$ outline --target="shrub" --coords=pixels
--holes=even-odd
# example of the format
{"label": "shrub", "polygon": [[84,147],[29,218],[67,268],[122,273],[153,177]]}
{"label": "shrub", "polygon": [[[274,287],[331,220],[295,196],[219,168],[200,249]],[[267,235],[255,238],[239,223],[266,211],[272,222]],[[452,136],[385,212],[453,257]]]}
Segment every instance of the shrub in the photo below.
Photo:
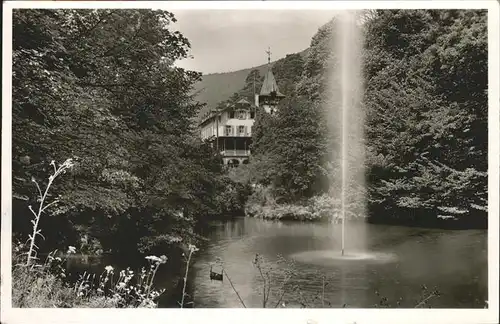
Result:
{"label": "shrub", "polygon": [[[12,285],[13,289],[12,300],[14,307],[44,308],[49,307],[60,307],[65,308],[72,307],[107,308],[142,307],[153,308],[157,307],[157,299],[165,290],[158,291],[152,288],[155,276],[159,266],[167,261],[167,257],[146,256],[149,263],[148,269],[142,268],[138,275],[128,268],[120,271],[116,279],[113,266],[107,266],[99,278],[94,274],[83,273],[75,282],[68,281],[64,265],[66,261],[65,257],[57,251],[50,253],[44,263],[39,263],[28,266],[25,262],[25,247],[20,244],[16,244],[13,257]],[[76,252],[74,248],[70,247],[66,255]]]}
{"label": "shrub", "polygon": [[33,179],[38,191],[40,204],[36,213],[30,205],[29,208],[35,217],[32,221],[33,232],[29,237],[26,245],[18,243],[14,245],[13,254],[12,284],[13,288],[12,302],[15,307],[34,307],[38,308],[53,307],[157,307],[157,299],[165,290],[159,291],[151,288],[157,271],[160,265],[166,263],[168,257],[146,256],[149,263],[148,269],[142,268],[138,275],[128,268],[119,272],[118,277],[115,281],[114,270],[112,266],[107,266],[102,274],[98,277],[94,274],[83,273],[76,282],[69,281],[65,270],[68,255],[75,253],[77,248],[70,246],[65,254],[56,250],[48,254],[44,262],[40,262],[36,240],[38,236],[44,238],[38,226],[43,212],[51,205],[57,203],[57,199],[48,204],[44,205],[51,185],[57,176],[64,173],[73,166],[72,160],[69,159],[57,168],[55,162],[51,162],[55,172],[48,178],[48,184],[43,192],[37,181]]}

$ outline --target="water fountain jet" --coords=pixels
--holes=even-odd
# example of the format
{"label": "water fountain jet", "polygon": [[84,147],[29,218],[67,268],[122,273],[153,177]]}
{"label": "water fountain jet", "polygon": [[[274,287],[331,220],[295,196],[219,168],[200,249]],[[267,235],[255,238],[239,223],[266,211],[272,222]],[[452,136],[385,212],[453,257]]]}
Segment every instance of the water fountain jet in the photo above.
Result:
{"label": "water fountain jet", "polygon": [[[332,180],[330,188],[339,188],[337,192],[333,193],[333,197],[340,197],[340,218],[341,222],[340,237],[340,251],[325,250],[321,251],[307,251],[294,254],[293,258],[299,261],[307,263],[333,264],[349,262],[389,262],[395,258],[392,254],[373,252],[368,251],[365,245],[366,231],[364,222],[353,221],[351,226],[347,223],[348,216],[355,215],[364,220],[365,213],[365,173],[364,116],[362,107],[363,85],[361,52],[363,43],[359,12],[353,11],[340,11],[334,18],[331,30],[331,54],[329,64],[329,74],[327,99],[325,109],[333,150],[330,162],[340,175]],[[334,225],[334,238],[338,228]],[[348,240],[346,235],[349,231]]]}
{"label": "water fountain jet", "polygon": [[[330,86],[334,95],[340,96],[340,111],[330,118],[330,125],[331,131],[340,133],[340,139],[341,153],[340,157],[341,179],[341,218],[342,222],[341,235],[341,256],[345,257],[345,235],[346,215],[348,203],[347,193],[349,189],[359,190],[348,185],[363,186],[362,178],[364,174],[363,166],[364,162],[362,143],[362,126],[363,120],[360,110],[362,81],[360,73],[361,62],[360,58],[361,46],[360,30],[357,21],[357,12],[343,11],[336,16],[338,29],[333,31],[333,37],[334,43],[332,44],[335,62],[330,81]],[[364,205],[364,197],[355,194],[353,198]],[[357,163],[357,168],[353,168],[353,162]],[[337,117],[341,115],[340,122]],[[330,109],[335,111],[335,106]]]}

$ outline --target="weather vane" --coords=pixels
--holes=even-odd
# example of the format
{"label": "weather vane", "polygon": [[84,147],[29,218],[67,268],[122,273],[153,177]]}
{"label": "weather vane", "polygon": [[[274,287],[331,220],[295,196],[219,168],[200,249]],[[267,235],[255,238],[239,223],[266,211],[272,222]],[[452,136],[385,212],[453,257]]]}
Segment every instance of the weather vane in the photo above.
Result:
{"label": "weather vane", "polygon": [[270,63],[271,59],[271,54],[270,47],[267,48],[269,49],[265,52],[268,54],[268,63]]}

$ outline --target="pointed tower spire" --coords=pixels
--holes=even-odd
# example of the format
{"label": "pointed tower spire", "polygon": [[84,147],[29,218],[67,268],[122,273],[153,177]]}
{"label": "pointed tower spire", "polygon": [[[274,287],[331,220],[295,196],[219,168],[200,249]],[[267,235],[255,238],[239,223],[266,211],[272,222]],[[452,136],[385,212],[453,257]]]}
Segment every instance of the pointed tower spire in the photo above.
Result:
{"label": "pointed tower spire", "polygon": [[271,51],[269,46],[268,48],[265,52],[267,53],[268,59],[268,70],[265,76],[260,93],[261,96],[273,96],[284,97],[284,95],[279,92],[277,84],[271,68]]}
{"label": "pointed tower spire", "polygon": [[286,96],[279,92],[278,86],[275,78],[272,71],[271,64],[271,51],[269,46],[266,52],[268,57],[268,70],[265,76],[260,93],[256,99],[257,107],[261,103],[266,112],[273,114],[275,111],[280,100]]}

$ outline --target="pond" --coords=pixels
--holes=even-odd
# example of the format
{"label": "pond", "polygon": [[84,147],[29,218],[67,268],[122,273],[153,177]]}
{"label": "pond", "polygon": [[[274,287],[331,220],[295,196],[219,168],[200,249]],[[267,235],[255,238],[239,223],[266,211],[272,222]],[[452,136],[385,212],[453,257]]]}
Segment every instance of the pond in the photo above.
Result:
{"label": "pond", "polygon": [[[435,287],[439,290],[441,296],[429,298],[429,304],[435,308],[483,308],[487,299],[487,230],[445,230],[366,224],[351,224],[346,227],[346,257],[353,251],[357,251],[355,260],[339,260],[341,225],[329,224],[289,222],[274,222],[251,218],[242,218],[232,221],[215,225],[208,235],[210,241],[197,255],[190,277],[193,283],[191,291],[196,307],[243,307],[236,294],[235,289],[247,307],[262,307],[263,295],[263,280],[253,261],[257,253],[270,265],[271,287],[267,307],[283,306],[290,307],[353,307],[366,308],[381,304],[381,300],[384,296],[391,307],[396,307],[398,299],[401,307],[413,307],[428,296]],[[232,283],[225,276],[223,281],[212,281],[209,277],[211,264],[221,258],[225,270]],[[280,301],[285,273],[293,266],[294,270],[285,287],[285,293]],[[295,264],[278,263],[278,256]],[[220,272],[221,266],[213,265],[214,271]]]}
{"label": "pond", "polygon": [[[266,307],[334,307],[367,308],[382,306],[412,308],[428,297],[430,306],[434,308],[483,308],[488,297],[487,248],[487,230],[448,230],[355,223],[347,223],[345,239],[346,255],[340,258],[341,240],[341,225],[335,224],[267,221],[253,218],[238,218],[231,221],[216,223],[205,234],[209,241],[194,255],[189,272],[187,290],[195,308],[221,308],[242,307],[237,291],[246,307],[263,307],[263,278],[253,262],[257,253],[262,258],[264,275],[268,270],[270,286]],[[176,307],[182,291],[182,281],[178,278],[184,270],[180,264],[171,260],[161,267],[155,278],[155,287],[168,289],[160,301],[159,307]],[[105,265],[110,264],[120,267],[112,258],[104,257],[95,259],[84,267],[73,267],[72,274],[78,268],[96,273],[101,273]],[[221,273],[222,266],[225,272],[222,281],[210,280],[210,271]],[[439,297],[432,297],[431,292],[436,288],[440,293]],[[120,264],[132,264],[130,260],[121,260]],[[223,264],[215,264],[218,258]]]}

